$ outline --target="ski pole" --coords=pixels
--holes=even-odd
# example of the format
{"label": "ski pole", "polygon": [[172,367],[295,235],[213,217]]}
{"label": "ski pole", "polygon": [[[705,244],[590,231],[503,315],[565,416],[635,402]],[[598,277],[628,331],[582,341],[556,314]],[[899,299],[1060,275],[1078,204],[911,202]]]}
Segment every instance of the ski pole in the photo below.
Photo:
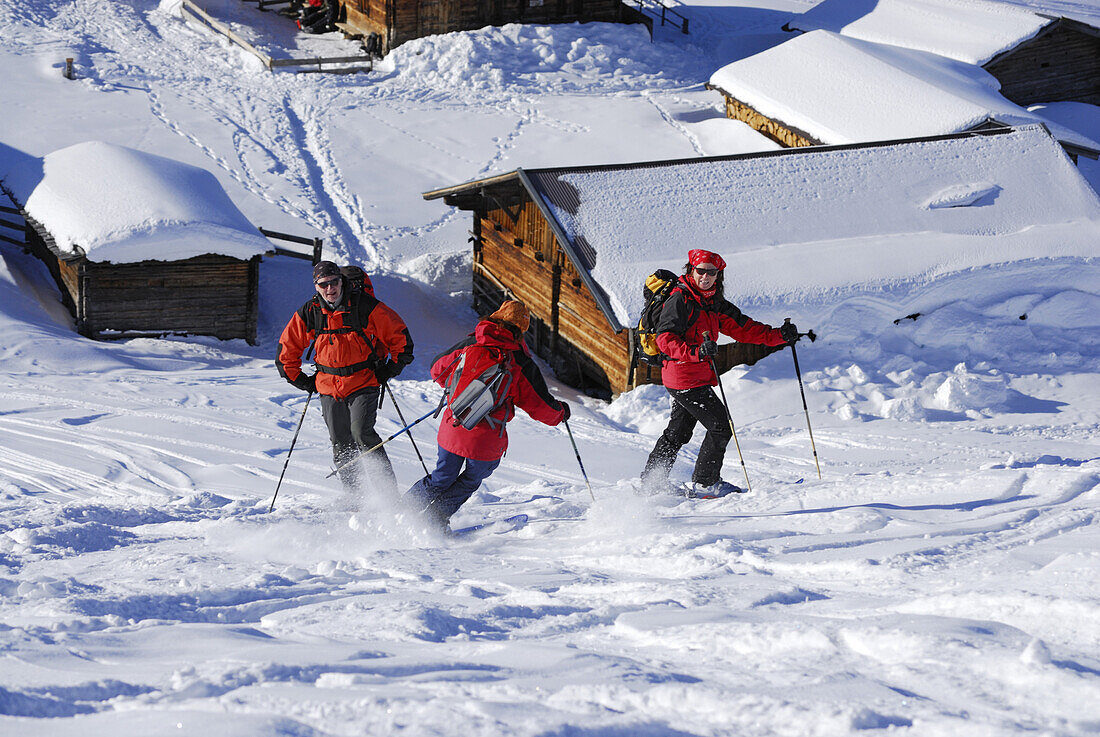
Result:
{"label": "ski pole", "polygon": [[[751,492],[751,486],[747,472],[747,468],[740,447],[732,417],[721,380],[713,356],[708,357],[721,394],[722,401],[727,417],[743,471],[746,483],[746,491]],[[703,335],[705,339],[710,340],[709,331],[704,331]]]}
{"label": "ski pole", "polygon": [[594,494],[589,479],[585,470],[573,435],[570,428],[567,420],[563,420],[566,429],[581,471],[593,501],[595,501]]}
{"label": "ski pole", "polygon": [[[794,342],[788,343],[792,351],[792,356],[800,390],[805,415],[813,454],[819,480],[822,478],[815,441],[813,437],[805,392]],[[812,343],[817,338],[812,330],[805,334],[810,338]],[[786,318],[784,325],[790,323],[790,318]]]}
{"label": "ski pole", "polygon": [[344,468],[358,461],[364,456],[368,455],[392,440],[398,437],[411,428],[431,416],[438,414],[443,405],[442,400],[439,406],[431,410],[425,414],[394,433],[371,448],[365,451],[362,451],[354,457],[341,463],[324,478],[330,478]]}
{"label": "ski pole", "polygon": [[[421,463],[426,475],[430,474],[415,440],[411,433],[411,430],[406,429],[408,436]],[[407,424],[402,412],[396,401],[394,394],[391,389],[388,393],[400,420],[403,424]],[[382,391],[386,391],[386,386],[384,383]]]}
{"label": "ski pole", "polygon": [[309,404],[314,392],[310,391],[295,432],[281,473],[278,481],[277,486],[269,507],[269,513],[273,510],[276,498],[278,493],[293,450],[298,436],[304,421]]}

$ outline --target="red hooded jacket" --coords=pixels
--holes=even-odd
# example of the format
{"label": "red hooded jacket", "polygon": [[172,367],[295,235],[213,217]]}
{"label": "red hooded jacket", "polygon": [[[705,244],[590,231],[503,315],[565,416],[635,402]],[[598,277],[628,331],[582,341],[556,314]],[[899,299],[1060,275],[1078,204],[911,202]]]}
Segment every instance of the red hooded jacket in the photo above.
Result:
{"label": "red hooded jacket", "polygon": [[662,365],[662,382],[667,389],[684,389],[718,385],[709,359],[698,356],[698,346],[705,340],[704,333],[708,333],[711,340],[717,341],[720,332],[740,342],[777,346],[786,343],[778,329],[751,319],[725,299],[704,297],[689,277],[681,275],[678,286],[674,288],[664,305],[656,327],[657,345],[667,358]]}
{"label": "red hooded jacket", "polygon": [[[544,379],[534,363],[522,338],[516,338],[508,328],[493,320],[483,320],[477,324],[473,334],[436,358],[431,369],[431,376],[440,386],[445,386],[464,348],[474,344],[496,347],[511,352],[510,371],[512,375],[507,401],[490,415],[504,422],[513,419],[517,405],[534,419],[550,426],[558,425],[565,417],[563,406],[550,395]],[[455,425],[449,407],[444,410],[437,437],[438,446],[471,460],[490,461],[501,459],[507,449],[508,441],[506,429],[501,433],[484,420],[470,430]]]}

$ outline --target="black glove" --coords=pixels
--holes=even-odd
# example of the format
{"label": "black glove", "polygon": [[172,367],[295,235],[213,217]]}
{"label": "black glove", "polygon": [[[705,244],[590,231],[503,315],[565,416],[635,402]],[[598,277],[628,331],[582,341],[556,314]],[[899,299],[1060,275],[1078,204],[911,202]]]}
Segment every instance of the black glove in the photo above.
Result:
{"label": "black glove", "polygon": [[718,346],[716,342],[708,339],[703,341],[698,347],[697,351],[699,358],[710,358],[716,356],[718,352]]}
{"label": "black glove", "polygon": [[800,337],[796,326],[791,322],[787,321],[779,328],[782,338],[788,343],[793,343],[798,341]]}
{"label": "black glove", "polygon": [[315,375],[309,375],[302,372],[297,379],[291,382],[294,386],[308,393],[312,393],[316,392],[316,379]]}
{"label": "black glove", "polygon": [[564,412],[564,415],[562,419],[563,422],[568,420],[571,415],[571,411],[569,406],[565,401],[558,400]]}
{"label": "black glove", "polygon": [[389,361],[375,369],[375,374],[380,384],[387,382],[401,373],[403,367],[399,364],[393,361]]}

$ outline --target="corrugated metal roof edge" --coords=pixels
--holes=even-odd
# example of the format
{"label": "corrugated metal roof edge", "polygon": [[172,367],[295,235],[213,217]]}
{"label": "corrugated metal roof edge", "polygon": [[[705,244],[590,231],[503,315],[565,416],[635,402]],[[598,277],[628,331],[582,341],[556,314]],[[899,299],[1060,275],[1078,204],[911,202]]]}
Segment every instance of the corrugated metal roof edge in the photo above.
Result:
{"label": "corrugated metal roof edge", "polygon": [[538,189],[524,170],[520,168],[515,172],[548,223],[558,241],[578,272],[581,278],[616,334],[623,329],[610,306],[606,293],[591,275],[586,263],[578,257],[576,246],[568,236],[546,202],[542,192]]}

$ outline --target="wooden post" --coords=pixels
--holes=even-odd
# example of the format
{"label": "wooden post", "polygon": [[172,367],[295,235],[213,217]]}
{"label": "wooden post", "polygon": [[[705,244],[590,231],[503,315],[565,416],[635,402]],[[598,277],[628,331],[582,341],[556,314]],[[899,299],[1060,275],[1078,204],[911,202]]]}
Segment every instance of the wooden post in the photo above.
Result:
{"label": "wooden post", "polygon": [[550,350],[552,354],[556,354],[558,350],[560,313],[562,260],[564,255],[561,249],[555,246],[555,251],[553,259],[551,293],[551,323]]}
{"label": "wooden post", "polygon": [[74,75],[73,66],[74,59],[70,57],[65,59],[65,68],[64,75],[67,79],[72,80],[74,79]]}
{"label": "wooden post", "polygon": [[317,264],[322,258],[323,238],[313,238],[313,264]]}

